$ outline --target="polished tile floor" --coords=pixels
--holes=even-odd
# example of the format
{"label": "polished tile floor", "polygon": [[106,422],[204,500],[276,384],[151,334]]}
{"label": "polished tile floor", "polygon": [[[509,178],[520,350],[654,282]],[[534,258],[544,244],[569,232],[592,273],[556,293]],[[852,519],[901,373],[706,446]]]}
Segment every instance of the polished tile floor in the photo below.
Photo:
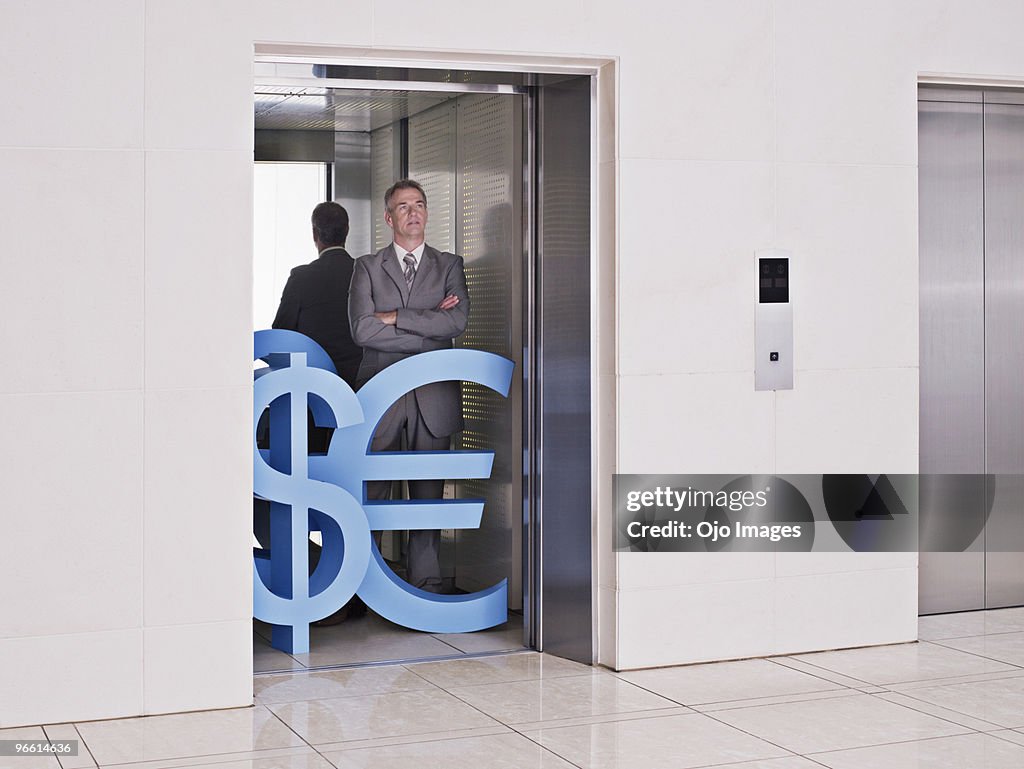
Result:
{"label": "polished tile floor", "polygon": [[270,646],[271,626],[254,620],[253,650],[255,673],[288,671],[396,660],[446,658],[504,651],[518,651],[524,648],[522,615],[513,613],[506,624],[484,631],[462,634],[430,634],[405,629],[369,612],[363,616],[331,627],[311,628],[311,653],[289,655]]}
{"label": "polished tile floor", "polygon": [[[50,726],[0,731],[0,739],[80,736],[88,750],[76,760],[66,760],[62,767],[215,767],[219,769],[400,769],[551,769],[594,768],[681,769],[700,766],[724,769],[1020,769],[1024,766],[1024,608],[921,618],[921,643],[640,671],[618,674],[531,652],[417,663],[256,675],[254,680],[255,708]],[[57,759],[0,758],[0,768],[58,767]]]}

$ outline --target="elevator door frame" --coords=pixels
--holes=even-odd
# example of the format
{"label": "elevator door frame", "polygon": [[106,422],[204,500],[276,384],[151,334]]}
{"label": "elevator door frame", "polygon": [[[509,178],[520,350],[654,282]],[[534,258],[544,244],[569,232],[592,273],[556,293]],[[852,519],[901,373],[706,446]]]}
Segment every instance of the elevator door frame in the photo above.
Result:
{"label": "elevator door frame", "polygon": [[[596,585],[592,538],[595,504],[593,413],[593,313],[594,281],[591,233],[594,228],[592,160],[596,101],[596,71],[588,68],[582,72],[536,73],[530,78],[537,84],[524,88],[509,85],[393,80],[362,80],[326,78],[280,78],[274,84],[316,85],[354,90],[406,90],[453,93],[521,93],[525,96],[524,123],[523,223],[524,267],[523,284],[524,320],[523,443],[525,450],[523,481],[523,599],[524,645],[590,664],[596,661]],[[557,537],[542,535],[544,488],[540,472],[544,458],[545,425],[549,418],[541,393],[558,389],[557,367],[545,366],[544,347],[539,343],[545,330],[543,236],[538,225],[544,207],[540,197],[545,179],[541,154],[536,138],[542,127],[544,88],[561,87],[575,79],[585,90],[587,102],[586,124],[581,127],[587,143],[586,169],[587,231],[581,236],[587,247],[583,264],[587,279],[581,282],[579,271],[574,276],[585,297],[581,322],[587,333],[583,341],[587,376],[586,401],[576,411],[576,427],[585,426],[586,433],[577,449],[586,477],[586,492],[577,502],[586,509],[586,520],[572,520],[559,509]],[[552,545],[561,543],[571,545],[577,556],[585,551],[585,563],[567,565],[551,557]],[[324,64],[324,57],[282,57],[278,55],[257,55],[257,63]],[[559,574],[545,582],[545,559]],[[545,591],[552,606],[545,624]],[[549,465],[558,460],[552,450],[548,459]],[[554,641],[546,643],[545,625]],[[363,67],[364,61],[346,62]],[[575,605],[585,598],[586,605]],[[574,609],[565,617],[567,607]]]}
{"label": "elevator door frame", "polygon": [[[977,505],[966,513],[984,521],[984,530],[964,552],[922,552],[920,556],[920,614],[1022,605],[1024,601],[1024,573],[1019,560],[1024,530],[1019,521],[1024,492],[1020,487],[1022,446],[1020,436],[1004,428],[1019,425],[1021,408],[1017,402],[1019,357],[1012,355],[1018,338],[1020,291],[1014,292],[1024,268],[1020,250],[1021,232],[1000,224],[999,207],[1012,194],[1016,205],[1024,194],[1024,171],[1007,180],[1003,167],[1018,154],[997,151],[1009,141],[1024,146],[1024,92],[973,84],[922,84],[918,96],[921,242],[921,471],[927,480],[936,474],[987,473],[987,488],[978,490]],[[997,129],[1001,112],[1011,111],[1018,126],[1013,134]],[[939,514],[922,506],[922,516]]]}

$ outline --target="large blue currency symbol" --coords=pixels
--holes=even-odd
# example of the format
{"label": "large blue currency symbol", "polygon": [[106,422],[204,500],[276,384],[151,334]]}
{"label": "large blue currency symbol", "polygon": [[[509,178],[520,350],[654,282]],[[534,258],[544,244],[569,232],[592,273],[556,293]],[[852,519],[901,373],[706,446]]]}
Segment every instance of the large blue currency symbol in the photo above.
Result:
{"label": "large blue currency symbol", "polygon": [[[272,645],[295,654],[309,650],[309,623],[334,612],[356,592],[374,611],[399,625],[430,632],[470,632],[507,622],[507,580],[474,594],[451,596],[422,591],[397,578],[384,561],[369,534],[370,530],[478,528],[483,510],[483,500],[366,502],[365,480],[490,477],[494,452],[369,452],[371,437],[386,409],[409,390],[431,382],[455,379],[473,381],[506,396],[515,364],[499,356],[475,350],[447,350],[424,353],[393,364],[364,385],[357,395],[337,376],[327,354],[310,339],[293,331],[258,331],[255,338],[256,356],[271,365],[258,371],[254,391],[254,424],[269,405],[272,437],[270,450],[254,449],[254,495],[271,501],[271,558],[257,558],[254,568],[254,616],[274,625]],[[307,455],[307,405],[317,425],[336,429],[327,456]],[[311,527],[321,529],[323,550],[314,574],[308,576],[307,536]]]}

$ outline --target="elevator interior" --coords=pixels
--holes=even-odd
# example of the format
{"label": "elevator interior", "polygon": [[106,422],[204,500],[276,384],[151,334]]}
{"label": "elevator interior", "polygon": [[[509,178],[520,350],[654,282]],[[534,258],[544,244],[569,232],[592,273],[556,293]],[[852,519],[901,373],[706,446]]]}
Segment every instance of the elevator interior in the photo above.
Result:
{"label": "elevator interior", "polygon": [[[427,243],[463,255],[471,303],[468,327],[455,345],[487,350],[515,361],[517,372],[507,399],[470,383],[462,383],[465,427],[452,448],[494,450],[495,459],[490,479],[449,481],[444,495],[486,499],[480,529],[442,531],[442,576],[450,590],[472,592],[508,578],[510,624],[497,630],[459,637],[429,636],[402,630],[374,617],[379,624],[319,629],[321,650],[348,644],[341,654],[318,654],[316,628],[308,666],[444,656],[540,646],[541,626],[546,623],[551,651],[590,661],[590,567],[589,540],[589,281],[579,272],[589,264],[589,78],[563,78],[546,88],[527,87],[527,76],[511,74],[368,68],[257,62],[255,94],[255,162],[322,164],[323,197],[344,204],[352,220],[347,248],[354,257],[388,246],[392,236],[383,219],[383,192],[394,180],[410,176],[425,186],[429,208]],[[559,526],[551,526],[548,546],[565,542],[546,582],[550,620],[544,623],[539,527],[545,499],[560,506]],[[263,650],[257,637],[257,671],[295,666]],[[402,535],[385,536],[381,553],[397,566],[401,561]],[[565,482],[541,488],[545,454]],[[288,270],[276,270],[278,285],[261,299],[275,305]],[[546,197],[538,179],[545,151],[548,188],[557,194]],[[315,258],[311,242],[295,264]],[[545,263],[540,253],[560,257]],[[563,280],[574,269],[576,281]]]}
{"label": "elevator interior", "polygon": [[1013,90],[922,86],[919,93],[920,301],[920,471],[922,475],[922,551],[920,555],[920,614],[1023,605],[1024,597],[1024,399],[1020,394],[1024,367],[1024,145],[1024,94]]}

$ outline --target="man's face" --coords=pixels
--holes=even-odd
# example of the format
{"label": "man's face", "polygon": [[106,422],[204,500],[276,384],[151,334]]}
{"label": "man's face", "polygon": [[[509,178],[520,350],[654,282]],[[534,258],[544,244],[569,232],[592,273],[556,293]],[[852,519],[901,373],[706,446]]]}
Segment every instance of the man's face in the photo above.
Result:
{"label": "man's face", "polygon": [[414,188],[404,188],[396,191],[392,196],[390,202],[390,209],[385,214],[385,222],[393,229],[396,240],[410,241],[418,243],[424,239],[425,229],[427,221],[427,206],[422,194]]}

